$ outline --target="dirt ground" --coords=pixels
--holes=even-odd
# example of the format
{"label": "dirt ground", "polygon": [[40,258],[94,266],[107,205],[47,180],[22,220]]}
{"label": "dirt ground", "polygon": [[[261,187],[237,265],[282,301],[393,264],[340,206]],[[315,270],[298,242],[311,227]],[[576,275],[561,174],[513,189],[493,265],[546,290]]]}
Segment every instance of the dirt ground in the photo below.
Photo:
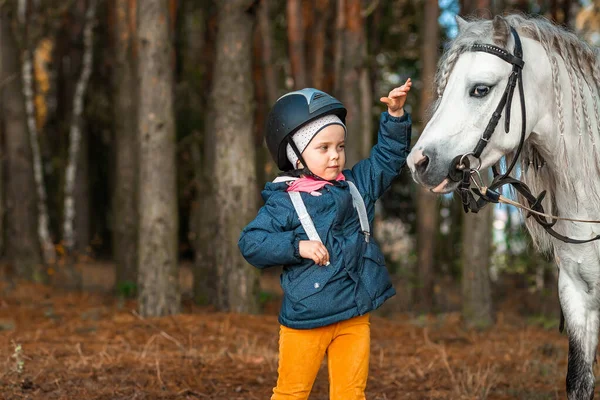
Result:
{"label": "dirt ground", "polygon": [[[0,399],[268,399],[276,380],[278,328],[275,306],[268,307],[265,315],[254,316],[217,312],[185,302],[183,314],[171,317],[143,318],[137,315],[135,302],[121,300],[105,292],[74,292],[39,285],[19,283],[16,289],[0,296]],[[370,374],[367,390],[369,400],[418,399],[544,399],[565,398],[564,385],[567,362],[567,339],[554,327],[547,329],[500,307],[495,327],[483,332],[463,329],[458,312],[417,317],[397,313],[385,318],[373,316]],[[311,400],[328,400],[327,368],[325,360],[311,394]]]}

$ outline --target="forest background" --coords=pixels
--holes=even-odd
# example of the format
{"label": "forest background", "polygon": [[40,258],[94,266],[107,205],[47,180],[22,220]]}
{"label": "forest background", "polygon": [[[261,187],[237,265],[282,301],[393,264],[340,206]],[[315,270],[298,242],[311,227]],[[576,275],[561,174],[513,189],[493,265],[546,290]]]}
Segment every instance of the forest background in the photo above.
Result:
{"label": "forest background", "polygon": [[[277,314],[280,302],[279,266],[260,271],[246,263],[236,247],[240,232],[262,204],[260,189],[278,173],[268,155],[263,137],[266,112],[281,94],[304,87],[315,87],[338,97],[348,109],[348,166],[367,156],[375,141],[378,116],[386,108],[377,100],[410,77],[414,83],[405,109],[413,115],[413,144],[427,121],[437,60],[456,33],[455,17],[486,18],[514,11],[547,18],[600,46],[600,2],[554,0],[2,0],[0,12],[0,398],[219,398],[236,399],[267,398],[275,381],[277,368]],[[405,168],[378,204],[374,233],[384,252],[398,294],[373,314],[372,355],[368,395],[372,399],[553,398],[563,395],[568,341],[558,334],[559,316],[556,269],[550,257],[535,252],[518,212],[505,207],[488,207],[477,215],[463,213],[460,199],[452,195],[436,197],[417,187]],[[318,379],[313,390],[316,399],[327,397],[326,379]]]}
{"label": "forest background", "polygon": [[[409,77],[415,82],[405,109],[413,114],[415,141],[426,121],[436,62],[448,41],[456,34],[455,16],[488,18],[497,13],[518,12],[543,16],[578,33],[591,42],[598,41],[600,20],[596,5],[565,0],[391,1],[376,0],[200,1],[70,0],[66,1],[4,1],[1,6],[2,156],[0,190],[0,245],[5,277],[14,288],[16,278],[81,289],[97,285],[120,296],[137,298],[142,315],[165,315],[179,312],[182,296],[223,311],[259,313],[265,302],[281,296],[275,286],[261,285],[261,273],[245,263],[236,246],[239,233],[261,204],[260,188],[277,174],[262,140],[266,113],[279,96],[294,89],[314,86],[339,98],[348,108],[348,166],[367,156],[375,140],[378,115],[384,108],[377,99]],[[400,295],[383,311],[445,312],[461,308],[467,323],[490,325],[494,320],[494,305],[518,289],[536,301],[522,303],[525,313],[556,318],[556,272],[549,259],[535,252],[523,228],[521,216],[512,209],[489,207],[479,215],[464,215],[457,197],[434,197],[417,187],[405,168],[379,204],[375,229]],[[180,268],[190,272],[179,286]],[[96,266],[104,271],[85,278]],[[262,275],[278,275],[277,268]]]}

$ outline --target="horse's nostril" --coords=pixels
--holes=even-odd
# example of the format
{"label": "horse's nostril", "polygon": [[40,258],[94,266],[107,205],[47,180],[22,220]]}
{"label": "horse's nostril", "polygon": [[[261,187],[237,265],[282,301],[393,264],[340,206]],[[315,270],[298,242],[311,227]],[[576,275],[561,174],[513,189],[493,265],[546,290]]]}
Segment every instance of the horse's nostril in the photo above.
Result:
{"label": "horse's nostril", "polygon": [[429,164],[429,157],[423,155],[423,157],[416,162],[415,165],[416,168],[419,174],[420,173],[421,174],[425,172]]}

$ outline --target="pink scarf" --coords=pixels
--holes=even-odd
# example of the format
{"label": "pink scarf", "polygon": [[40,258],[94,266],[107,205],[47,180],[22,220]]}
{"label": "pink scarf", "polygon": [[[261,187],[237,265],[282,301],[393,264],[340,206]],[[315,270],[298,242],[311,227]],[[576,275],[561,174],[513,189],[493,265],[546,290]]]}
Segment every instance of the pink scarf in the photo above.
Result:
{"label": "pink scarf", "polygon": [[[330,181],[322,180],[318,180],[311,177],[302,177],[290,183],[286,191],[304,192],[308,192],[314,196],[319,196],[322,194],[316,191],[320,189],[327,185],[331,185]],[[336,181],[345,181],[345,176],[341,173],[337,176]]]}

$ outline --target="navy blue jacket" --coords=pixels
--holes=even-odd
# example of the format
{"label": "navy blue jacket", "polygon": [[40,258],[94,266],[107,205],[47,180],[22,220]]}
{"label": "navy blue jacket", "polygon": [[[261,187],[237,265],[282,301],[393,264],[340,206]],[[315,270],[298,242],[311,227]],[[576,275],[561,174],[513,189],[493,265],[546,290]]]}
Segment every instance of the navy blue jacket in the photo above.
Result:
{"label": "navy blue jacket", "polygon": [[[238,245],[245,259],[257,268],[284,265],[281,281],[284,294],[279,320],[282,325],[297,329],[306,329],[324,326],[364,314],[377,308],[395,294],[380,248],[372,238],[367,243],[361,231],[358,213],[353,207],[348,185],[344,180],[320,189],[322,196],[313,196],[302,191],[301,196],[317,230],[330,255],[330,266],[317,266],[312,260],[301,258],[298,251],[298,241],[308,239],[286,190],[286,182],[268,183],[262,193],[265,204],[259,211],[257,217],[242,231]],[[346,180],[354,182],[364,200],[370,224],[372,228],[376,200],[385,192],[404,165],[410,148],[411,128],[410,114],[395,118],[384,111],[381,116],[377,145],[372,148],[370,157],[357,163],[352,169],[343,171]]]}

